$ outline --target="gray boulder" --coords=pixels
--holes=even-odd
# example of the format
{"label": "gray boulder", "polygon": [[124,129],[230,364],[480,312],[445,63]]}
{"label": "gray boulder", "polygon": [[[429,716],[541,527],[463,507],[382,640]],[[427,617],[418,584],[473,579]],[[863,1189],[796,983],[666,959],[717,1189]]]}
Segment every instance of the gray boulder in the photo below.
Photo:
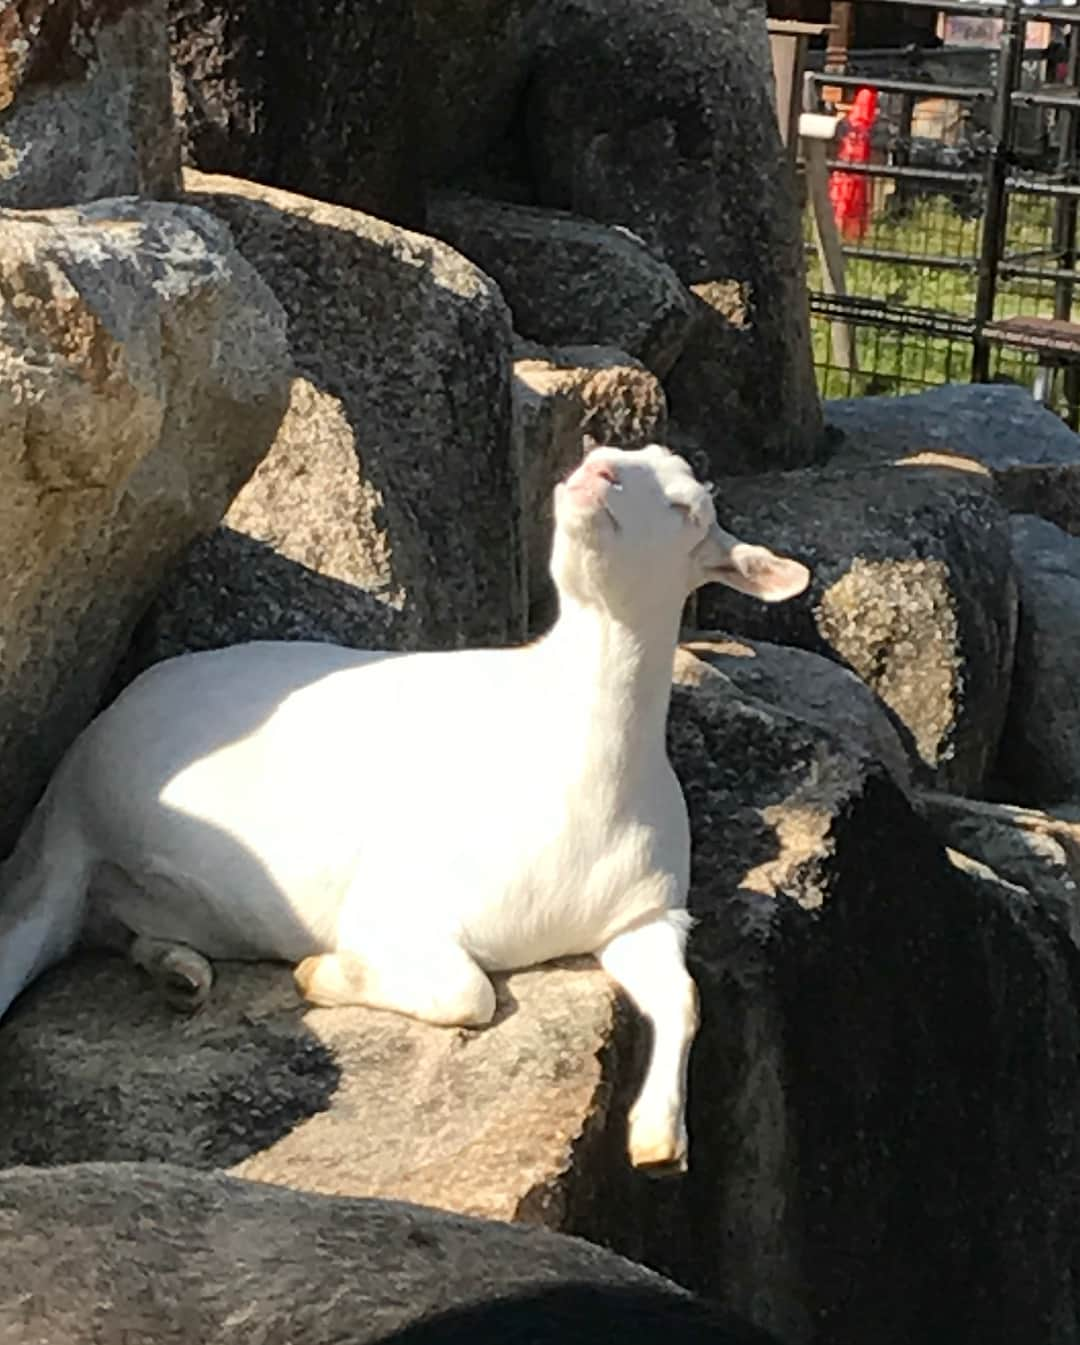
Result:
{"label": "gray boulder", "polygon": [[213,649],[251,640],[312,640],[362,648],[394,649],[406,646],[412,635],[411,624],[399,609],[363,588],[330,577],[288,558],[270,545],[224,525],[196,541],[164,577],[136,629],[110,687],[108,699],[119,692],[133,677],[154,663],[186,652]]}
{"label": "gray boulder", "polygon": [[1011,519],[1011,535],[1020,599],[1020,615],[1012,696],[1001,749],[1002,787],[1014,798],[1033,803],[1080,802],[1080,540],[1039,517],[1021,515]]}
{"label": "gray boulder", "polygon": [[712,474],[801,466],[814,459],[819,447],[821,420],[811,361],[802,241],[790,170],[785,160],[772,101],[772,72],[763,10],[749,0],[677,0],[549,0],[533,14],[535,36],[527,98],[526,133],[538,202],[632,230],[696,292],[698,321],[666,384],[673,424],[707,456]]}
{"label": "gray boulder", "polygon": [[163,575],[194,538],[214,527],[273,441],[287,398],[288,366],[284,315],[269,290],[234,248],[226,228],[199,209],[125,200],[41,213],[0,212],[0,292],[17,296],[0,309],[0,549],[6,581],[0,603],[4,637],[0,670],[0,853],[4,852],[66,747],[92,714],[135,624]]}
{"label": "gray boulder", "polygon": [[645,1345],[710,1341],[714,1345],[769,1345],[765,1337],[641,1267],[583,1241],[381,1200],[330,1199],[168,1166],[99,1164],[38,1171],[21,1168],[0,1177],[0,1227],[5,1253],[0,1266],[0,1335],[8,1345],[37,1345],[44,1340],[89,1345],[105,1340],[233,1345],[286,1339],[293,1345],[449,1344],[464,1340],[481,1345],[527,1340],[535,1345],[585,1345],[617,1334]]}
{"label": "gray boulder", "polygon": [[917,809],[948,847],[962,868],[967,860],[984,867],[997,881],[1010,886],[1028,902],[1037,901],[1068,933],[1075,946],[1080,947],[1080,810],[1072,809],[1072,816],[928,792],[919,795]]}
{"label": "gray boulder", "polygon": [[130,194],[161,198],[175,197],[179,189],[179,143],[172,115],[165,0],[36,0],[5,5],[0,12],[0,207],[43,208]]}
{"label": "gray boulder", "polygon": [[561,212],[524,207],[468,195],[443,193],[429,201],[427,230],[467,256],[496,281],[511,310],[515,330],[525,339],[549,346],[597,345],[622,349],[660,376],[666,374],[679,356],[694,316],[693,300],[670,267],[650,254],[643,244],[624,229],[608,227]]}
{"label": "gray boulder", "polygon": [[184,135],[185,162],[206,171],[250,179],[417,227],[423,224],[424,179],[416,155],[422,128],[415,110],[413,5],[389,0],[168,0],[177,108]]}
{"label": "gray boulder", "polygon": [[936,454],[969,459],[991,473],[1001,499],[1012,512],[1039,514],[1075,534],[1080,534],[1080,438],[1054,413],[1035,402],[1026,389],[1017,386],[954,384],[903,397],[882,396],[832,400],[824,405],[827,427],[841,438],[836,445],[837,460],[879,463]]}
{"label": "gray boulder", "polygon": [[274,546],[280,555],[329,577],[367,590],[403,615],[395,624],[404,647],[504,642],[524,630],[520,558],[520,513],[511,408],[511,331],[509,314],[493,282],[448,246],[366,215],[256,184],[188,172],[187,197],[228,223],[240,251],[276,293],[286,311],[296,375],[290,406],[271,451],[228,513],[228,526]]}
{"label": "gray boulder", "polygon": [[735,533],[804,559],[814,573],[810,590],[792,602],[770,607],[716,585],[700,592],[700,623],[775,643],[795,645],[843,662],[874,690],[910,736],[919,782],[959,793],[980,793],[994,764],[1008,703],[1014,653],[1017,599],[1008,538],[1008,520],[984,477],[967,472],[915,465],[842,470],[838,468],[724,481],[717,502],[722,521]]}
{"label": "gray boulder", "polygon": [[859,677],[831,660],[801,649],[732,637],[723,632],[696,631],[685,633],[676,664],[677,677],[690,660],[702,662],[729,682],[734,695],[759,700],[840,738],[851,751],[883,763],[895,783],[907,794],[912,790],[912,762],[904,739],[887,707]]}

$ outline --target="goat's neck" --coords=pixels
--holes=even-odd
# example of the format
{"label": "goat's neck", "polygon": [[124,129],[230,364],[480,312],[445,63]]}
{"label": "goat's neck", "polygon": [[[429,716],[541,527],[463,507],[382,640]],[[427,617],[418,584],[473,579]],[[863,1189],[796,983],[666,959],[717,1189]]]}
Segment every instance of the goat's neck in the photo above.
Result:
{"label": "goat's neck", "polygon": [[634,614],[630,619],[563,596],[558,621],[543,642],[546,652],[546,691],[583,754],[581,763],[591,773],[598,769],[629,785],[663,753],[674,656],[681,612],[678,603],[671,604],[671,611]]}

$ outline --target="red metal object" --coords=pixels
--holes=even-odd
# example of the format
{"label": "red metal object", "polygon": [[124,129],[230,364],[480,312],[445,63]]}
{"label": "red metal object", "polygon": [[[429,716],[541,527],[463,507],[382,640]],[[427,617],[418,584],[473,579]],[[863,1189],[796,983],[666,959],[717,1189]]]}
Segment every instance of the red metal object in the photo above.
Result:
{"label": "red metal object", "polygon": [[[865,175],[849,173],[838,170],[830,175],[829,194],[838,228],[844,237],[857,239],[864,236],[870,220],[870,181]],[[877,117],[878,96],[876,90],[864,87],[858,90],[846,121],[846,127],[838,145],[837,159],[849,163],[864,164],[870,161],[872,129]]]}

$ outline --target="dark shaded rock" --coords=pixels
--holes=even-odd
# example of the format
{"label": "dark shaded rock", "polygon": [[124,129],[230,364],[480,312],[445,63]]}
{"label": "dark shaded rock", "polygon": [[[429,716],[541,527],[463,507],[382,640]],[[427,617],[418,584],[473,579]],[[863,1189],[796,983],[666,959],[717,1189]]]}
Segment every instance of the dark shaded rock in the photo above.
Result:
{"label": "dark shaded rock", "polygon": [[100,1165],[72,1166],[47,1172],[19,1169],[0,1178],[0,1231],[6,1251],[0,1268],[0,1335],[12,1345],[64,1340],[69,1345],[91,1345],[104,1340],[190,1344],[288,1340],[293,1345],[445,1345],[464,1340],[480,1345],[527,1341],[535,1345],[588,1345],[615,1335],[646,1345],[711,1341],[713,1345],[769,1345],[765,1337],[640,1267],[582,1241],[381,1200],[330,1199],[168,1166]]}
{"label": "dark shaded rock", "polygon": [[410,630],[398,640],[405,647],[505,642],[524,630],[520,556],[520,511],[511,408],[511,330],[508,310],[491,280],[448,246],[365,215],[252,183],[188,172],[188,197],[228,223],[240,251],[273,289],[288,314],[290,344],[296,369],[291,405],[272,450],[228,513],[228,525],[275,546],[282,555],[322,574],[370,590],[385,604],[399,609]]}
{"label": "dark shaded rock", "polygon": [[288,396],[289,364],[282,310],[218,221],[191,207],[125,199],[53,211],[0,213],[0,533],[0,557],[5,578],[0,604],[0,854],[5,852],[63,753],[93,713],[138,619],[167,570],[195,537],[215,527],[272,442]]}
{"label": "dark shaded rock", "polygon": [[172,116],[165,0],[8,0],[0,12],[0,207],[46,208],[123,195],[170,198],[179,191],[179,141]]}
{"label": "dark shaded rock", "polygon": [[991,473],[1002,502],[1013,512],[1037,514],[1080,536],[1080,438],[1054,413],[1034,401],[1027,390],[1017,386],[956,384],[935,388],[919,394],[900,397],[883,396],[833,400],[824,404],[827,427],[843,436],[837,451],[843,460],[879,463],[934,453],[970,458]]}
{"label": "dark shaded rock", "polygon": [[917,798],[916,807],[943,842],[961,857],[986,867],[995,878],[1035,902],[1055,918],[1076,946],[1080,948],[1080,810],[1074,808],[1070,816],[926,791]]}
{"label": "dark shaded rock", "polygon": [[397,649],[410,638],[409,624],[400,611],[364,589],[330,578],[287,558],[271,546],[224,526],[196,542],[165,578],[138,626],[113,684],[113,695],[149,665],[186,652],[218,648],[251,640],[312,640],[362,648]]}
{"label": "dark shaded rock", "polygon": [[682,648],[730,681],[735,699],[752,697],[840,738],[852,751],[883,763],[896,784],[906,793],[911,791],[912,761],[887,707],[859,677],[834,661],[797,648],[735,638],[723,632],[694,631],[684,634]]}
{"label": "dark shaded rock", "polygon": [[680,354],[694,314],[693,301],[672,270],[624,229],[615,229],[560,212],[523,207],[467,195],[443,193],[430,200],[427,230],[464,254],[496,281],[512,312],[515,331],[528,340],[551,346],[596,345],[622,349],[662,377]]}
{"label": "dark shaded rock", "polygon": [[418,138],[413,80],[413,5],[388,0],[169,0],[173,64],[177,73],[178,107],[185,134],[185,162],[204,170],[258,181],[414,226],[423,224],[423,180],[414,157]]}
{"label": "dark shaded rock", "polygon": [[700,624],[822,653],[848,665],[879,695],[909,733],[922,765],[921,781],[954,792],[979,792],[995,759],[1009,696],[1016,626],[1016,595],[1005,515],[983,475],[932,467],[910,466],[844,470],[834,469],[724,481],[717,504],[721,519],[734,533],[804,560],[814,573],[810,590],[794,601],[771,608],[716,585],[700,592]]}
{"label": "dark shaded rock", "polygon": [[822,427],[811,362],[801,234],[790,171],[784,159],[772,99],[772,77],[763,10],[746,0],[721,5],[699,0],[551,0],[534,14],[535,46],[527,103],[528,137],[535,189],[539,203],[631,229],[698,292],[699,322],[666,384],[673,423],[707,457],[712,474],[799,466],[814,459]]}
{"label": "dark shaded rock", "polygon": [[1080,802],[1080,540],[1041,518],[1023,515],[1012,518],[1010,530],[1020,599],[1020,614],[1012,695],[1000,756],[1001,785],[1010,797],[1033,803]]}
{"label": "dark shaded rock", "polygon": [[[835,1345],[910,1345],[917,1341],[1077,1340],[1075,1228],[1080,1199],[1076,1118],[1080,1094],[1080,975],[1075,950],[1040,903],[957,873],[881,769],[815,728],[765,704],[734,697],[719,674],[683,658],[676,675],[701,685],[675,689],[668,740],[689,804],[694,839],[691,966],[702,993],[703,1027],[692,1061],[691,1178],[649,1206],[650,1262],[690,1285],[710,1285],[725,1304],[774,1329],[785,1341]],[[598,1208],[631,1256],[642,1249],[628,1215]]]}
{"label": "dark shaded rock", "polygon": [[528,83],[531,45],[530,15],[542,9],[547,0],[412,0],[416,35],[416,96],[424,100],[424,134],[416,150],[423,175],[434,185],[451,185],[506,199],[532,200],[528,149],[521,124],[521,101]]}

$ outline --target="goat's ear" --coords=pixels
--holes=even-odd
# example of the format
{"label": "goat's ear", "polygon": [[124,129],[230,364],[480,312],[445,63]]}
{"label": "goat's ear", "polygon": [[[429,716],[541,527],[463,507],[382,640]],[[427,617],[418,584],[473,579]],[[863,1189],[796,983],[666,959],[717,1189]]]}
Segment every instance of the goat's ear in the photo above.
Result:
{"label": "goat's ear", "polygon": [[810,570],[800,562],[777,555],[765,547],[740,542],[714,523],[705,537],[692,554],[695,565],[695,587],[716,581],[766,602],[779,602],[793,597],[804,591],[810,580]]}

